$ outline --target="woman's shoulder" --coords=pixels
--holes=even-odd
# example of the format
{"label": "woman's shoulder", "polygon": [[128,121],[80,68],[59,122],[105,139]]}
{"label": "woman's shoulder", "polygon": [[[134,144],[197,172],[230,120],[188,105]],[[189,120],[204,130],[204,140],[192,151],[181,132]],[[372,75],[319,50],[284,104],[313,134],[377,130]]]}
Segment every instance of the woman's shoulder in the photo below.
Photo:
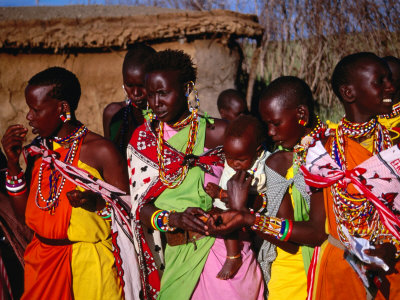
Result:
{"label": "woman's shoulder", "polygon": [[268,167],[276,172],[282,176],[285,177],[288,170],[291,167],[293,163],[293,153],[294,152],[281,150],[273,153],[267,158],[265,163],[267,167]]}
{"label": "woman's shoulder", "polygon": [[113,102],[108,104],[105,108],[103,112],[103,117],[107,117],[110,118],[114,115],[124,107],[126,106],[125,100],[120,102]]}
{"label": "woman's shoulder", "polygon": [[206,147],[210,149],[222,145],[226,128],[228,124],[228,122],[224,120],[215,118],[209,118],[207,119],[206,132]]}
{"label": "woman's shoulder", "polygon": [[114,154],[119,152],[118,151],[116,147],[111,141],[96,133],[89,131],[82,144],[82,152],[83,150],[86,157],[87,155],[85,154],[88,154],[94,158],[97,157],[102,157],[105,159],[107,159],[109,155],[116,155]]}

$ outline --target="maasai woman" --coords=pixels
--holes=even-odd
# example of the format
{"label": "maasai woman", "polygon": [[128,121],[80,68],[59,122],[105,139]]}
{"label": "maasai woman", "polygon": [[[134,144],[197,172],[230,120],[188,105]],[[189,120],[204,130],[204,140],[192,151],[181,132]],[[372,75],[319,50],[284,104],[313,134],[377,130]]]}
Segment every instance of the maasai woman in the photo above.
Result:
{"label": "maasai woman", "polygon": [[[21,168],[19,162],[23,142],[28,130],[23,125],[12,125],[7,130],[2,140],[2,144],[8,160],[6,186],[16,213],[21,217],[25,216],[26,223],[35,233],[32,241],[25,250],[25,289],[22,299],[121,299],[121,290],[116,274],[110,234],[110,223],[102,213],[105,206],[104,200],[93,192],[76,190],[76,185],[69,181],[46,162],[42,155],[29,156],[26,173]],[[25,90],[25,97],[29,110],[27,117],[33,133],[38,135],[33,144],[40,148],[45,154],[51,154],[68,164],[84,169],[94,177],[101,178],[124,191],[128,191],[128,181],[123,159],[111,142],[90,131],[74,117],[81,93],[79,81],[74,74],[61,67],[53,67],[40,72],[30,79]]]}
{"label": "maasai woman", "polygon": [[[310,89],[304,81],[296,77],[284,76],[275,80],[266,88],[261,97],[259,107],[260,114],[268,127],[268,133],[280,150],[271,155],[266,162],[267,189],[266,193],[268,200],[268,216],[290,219],[299,222],[311,220],[322,227],[324,220],[322,202],[312,203],[312,211],[314,215],[310,217],[310,197],[307,193],[306,188],[302,174],[299,170],[299,166],[304,162],[308,147],[314,140],[318,140],[327,128],[314,113],[314,100]],[[324,239],[324,235],[318,235],[300,245],[269,238],[263,244],[258,258],[264,272],[265,278],[268,283],[268,298],[272,300],[285,298],[296,299],[305,299],[307,294],[307,274],[314,248],[305,245],[318,246]],[[272,247],[268,240],[279,247]],[[307,229],[303,229],[303,234],[307,234]]]}
{"label": "maasai woman", "polygon": [[[208,182],[218,183],[223,165],[223,159],[218,148],[213,149],[222,144],[226,123],[220,120],[206,118],[198,115],[196,106],[189,110],[188,98],[193,91],[196,78],[196,70],[189,56],[181,51],[166,50],[158,53],[151,57],[146,78],[146,86],[149,104],[157,119],[146,123],[135,131],[128,147],[128,159],[133,207],[137,206],[136,213],[136,230],[140,247],[144,290],[146,299],[172,299],[188,299],[195,295],[197,286],[201,286],[199,279],[215,238],[205,236],[207,228],[202,220],[205,215],[204,211],[211,210],[212,200],[203,189]],[[165,267],[161,282],[161,288],[159,292],[159,269],[164,269],[164,264],[157,268],[152,253],[161,252],[160,247],[154,244],[149,238],[143,240],[143,235],[147,233],[147,228],[166,232],[167,244],[165,251]],[[220,293],[229,292],[228,281],[220,281]],[[212,280],[217,280],[214,275]]]}
{"label": "maasai woman", "polygon": [[113,102],[107,105],[103,113],[103,124],[104,136],[112,141],[118,148],[121,154],[126,157],[126,149],[133,132],[136,128],[143,124],[145,119],[144,112],[147,108],[147,98],[144,84],[145,78],[145,67],[147,59],[156,51],[153,48],[144,44],[138,43],[132,46],[127,52],[123,61],[122,70],[123,83],[122,87],[126,96],[126,100],[121,102]]}
{"label": "maasai woman", "polygon": [[[373,203],[367,194],[355,188],[355,185],[342,182],[331,182],[326,185],[321,184],[334,178],[334,164],[338,170],[347,172],[345,176],[355,176],[373,192],[377,183],[371,180],[378,181],[378,185],[382,185],[386,180],[380,177],[385,167],[383,163],[369,167],[377,169],[374,174],[363,179],[362,170],[356,171],[356,167],[374,155],[398,143],[399,139],[393,139],[387,129],[378,122],[376,116],[391,113],[394,91],[390,78],[390,71],[386,63],[372,53],[362,52],[347,56],[341,60],[335,68],[332,78],[332,86],[335,93],[344,105],[346,115],[339,124],[333,135],[329,137],[321,154],[318,159],[307,158],[307,167],[318,162],[326,153],[331,162],[318,167],[318,173],[327,170],[329,178],[321,178],[318,186],[328,186],[324,191],[329,237],[322,247],[317,267],[316,280],[312,299],[365,299],[366,295],[374,298],[374,286],[380,289],[375,299],[398,299],[400,295],[400,280],[398,259],[400,252],[399,227],[391,227],[387,217],[400,214],[393,208],[393,201],[399,190],[392,191],[390,185],[378,195],[379,201]],[[387,274],[380,268],[369,274],[374,282],[370,281],[368,290],[364,287],[361,279],[346,260],[344,254],[346,249],[351,249],[352,238],[361,238],[369,245],[373,245],[375,249],[364,250],[363,253],[381,258],[390,268]],[[367,270],[373,267],[366,265]],[[393,182],[398,181],[398,176]]]}

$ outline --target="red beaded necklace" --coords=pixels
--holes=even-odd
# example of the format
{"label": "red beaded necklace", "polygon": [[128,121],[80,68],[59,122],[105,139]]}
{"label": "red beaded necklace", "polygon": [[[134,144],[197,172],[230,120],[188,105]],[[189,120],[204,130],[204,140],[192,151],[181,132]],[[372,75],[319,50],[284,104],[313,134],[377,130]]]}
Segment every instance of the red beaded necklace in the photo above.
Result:
{"label": "red beaded necklace", "polygon": [[[172,189],[178,187],[183,181],[185,179],[188,172],[188,166],[186,165],[182,166],[182,167],[176,176],[168,177],[165,171],[164,150],[164,122],[159,122],[157,141],[157,154],[159,169],[159,173],[160,179],[164,185]],[[199,123],[199,119],[197,114],[197,110],[193,110],[189,116],[183,120],[171,125],[171,127],[178,130],[190,124],[190,126],[187,144],[185,152],[185,155],[192,154],[196,142]]]}

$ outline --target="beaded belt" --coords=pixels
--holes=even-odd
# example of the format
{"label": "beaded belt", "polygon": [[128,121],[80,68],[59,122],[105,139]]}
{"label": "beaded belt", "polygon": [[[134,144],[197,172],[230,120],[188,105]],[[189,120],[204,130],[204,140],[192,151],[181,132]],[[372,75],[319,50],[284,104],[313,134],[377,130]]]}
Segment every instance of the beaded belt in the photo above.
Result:
{"label": "beaded belt", "polygon": [[41,242],[44,244],[52,246],[62,246],[71,245],[77,242],[71,241],[67,238],[63,239],[49,239],[41,236],[36,233],[35,234],[36,238]]}
{"label": "beaded belt", "polygon": [[183,231],[178,229],[172,232],[166,232],[166,237],[168,245],[172,246],[176,246],[189,243],[189,242],[194,244],[194,247],[195,251],[197,247],[196,245],[196,241],[204,237],[206,237],[200,233],[192,231]]}

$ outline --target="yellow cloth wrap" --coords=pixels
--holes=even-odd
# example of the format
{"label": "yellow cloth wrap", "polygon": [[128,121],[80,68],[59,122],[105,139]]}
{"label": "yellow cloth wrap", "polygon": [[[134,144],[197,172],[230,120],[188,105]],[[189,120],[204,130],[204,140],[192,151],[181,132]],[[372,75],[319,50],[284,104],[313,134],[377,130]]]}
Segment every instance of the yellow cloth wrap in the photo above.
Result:
{"label": "yellow cloth wrap", "polygon": [[[305,274],[303,258],[301,248],[294,254],[289,253],[279,247],[276,247],[277,252],[277,256],[271,267],[271,278],[268,284],[269,295],[267,300],[279,300],[286,299],[297,300],[295,299],[304,300],[307,296],[307,275]],[[290,168],[287,173],[286,179],[293,178],[293,168]],[[292,189],[290,185],[288,192],[292,197]],[[292,206],[295,205],[291,196]]]}
{"label": "yellow cloth wrap", "polygon": [[[114,256],[112,252],[112,247],[110,221],[103,219],[94,212],[90,212],[81,208],[72,208],[70,223],[68,230],[68,238],[72,241],[77,241],[72,247],[72,253],[71,266],[73,282],[73,291],[75,300],[84,299],[122,299],[120,286],[117,277]],[[77,166],[84,169],[96,178],[103,179],[97,170],[79,161]],[[81,187],[76,188],[83,191]]]}
{"label": "yellow cloth wrap", "polygon": [[378,118],[378,121],[387,128],[390,129],[394,127],[399,127],[400,125],[400,113],[399,115],[392,118],[386,119],[388,118]]}

